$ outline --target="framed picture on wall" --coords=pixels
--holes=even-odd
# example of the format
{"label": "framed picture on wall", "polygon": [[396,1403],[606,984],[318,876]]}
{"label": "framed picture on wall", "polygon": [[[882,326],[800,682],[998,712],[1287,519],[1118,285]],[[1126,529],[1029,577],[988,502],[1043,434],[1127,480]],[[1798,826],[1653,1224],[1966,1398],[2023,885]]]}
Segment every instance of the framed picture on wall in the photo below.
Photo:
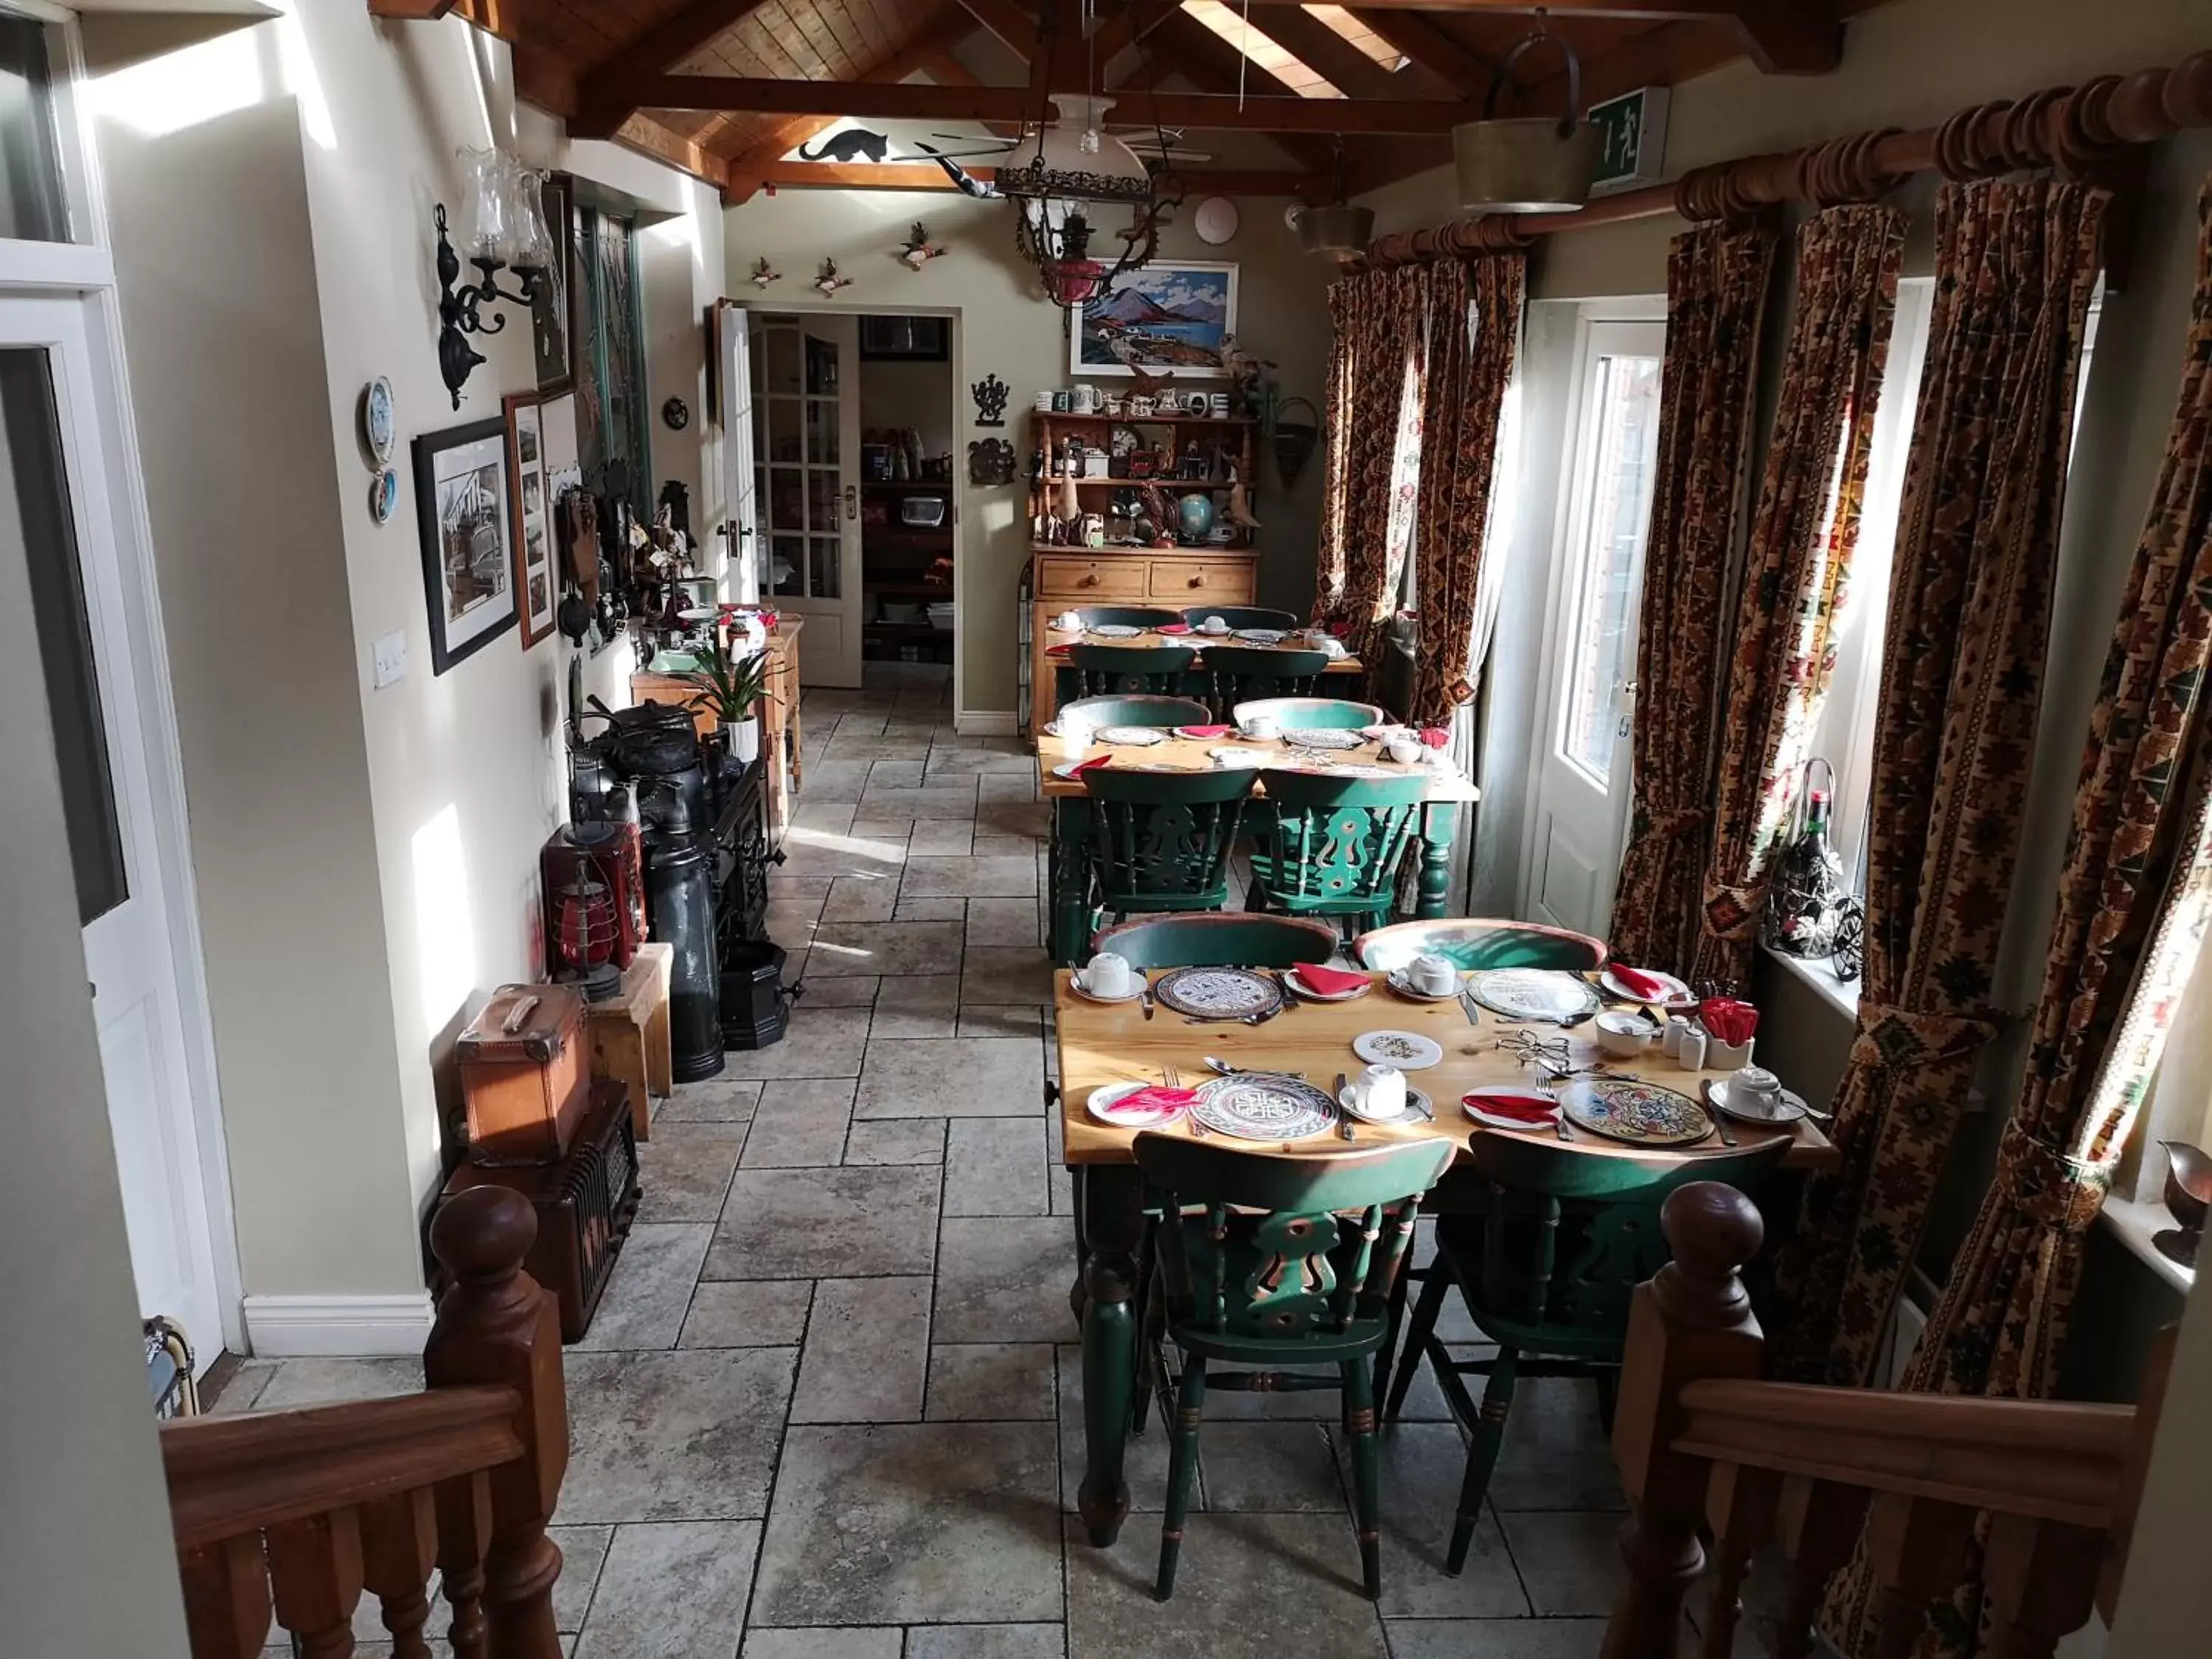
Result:
{"label": "framed picture on wall", "polygon": [[1170,369],[1178,379],[1219,378],[1226,374],[1220,355],[1224,338],[1237,328],[1238,266],[1234,262],[1160,261],[1121,276],[1111,291],[1084,303],[1079,326],[1071,331],[1071,372],[1080,376],[1126,376],[1139,369]]}
{"label": "framed picture on wall", "polygon": [[538,386],[541,398],[567,393],[574,386],[573,310],[574,285],[573,220],[573,179],[566,173],[548,174],[541,188],[541,204],[556,252],[551,283],[540,286],[532,305],[532,324]]}
{"label": "framed picture on wall", "polygon": [[543,411],[536,394],[509,395],[504,401],[508,466],[514,495],[510,507],[513,562],[523,649],[526,650],[553,629],[557,587],[552,511]]}
{"label": "framed picture on wall", "polygon": [[418,519],[434,674],[442,674],[517,623],[517,602],[511,538],[514,488],[510,468],[507,422],[494,417],[415,438],[412,447]]}

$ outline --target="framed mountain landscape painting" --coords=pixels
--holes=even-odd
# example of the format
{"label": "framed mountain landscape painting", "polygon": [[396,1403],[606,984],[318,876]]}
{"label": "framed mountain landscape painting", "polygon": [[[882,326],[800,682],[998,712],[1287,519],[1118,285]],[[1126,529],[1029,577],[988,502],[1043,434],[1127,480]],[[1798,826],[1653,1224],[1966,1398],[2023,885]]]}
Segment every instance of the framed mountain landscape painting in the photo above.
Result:
{"label": "framed mountain landscape painting", "polygon": [[1111,291],[1085,303],[1079,327],[1072,331],[1071,372],[1079,375],[1109,376],[1169,369],[1178,379],[1219,378],[1224,374],[1220,355],[1224,338],[1237,330],[1237,266],[1234,262],[1161,261],[1121,276]]}

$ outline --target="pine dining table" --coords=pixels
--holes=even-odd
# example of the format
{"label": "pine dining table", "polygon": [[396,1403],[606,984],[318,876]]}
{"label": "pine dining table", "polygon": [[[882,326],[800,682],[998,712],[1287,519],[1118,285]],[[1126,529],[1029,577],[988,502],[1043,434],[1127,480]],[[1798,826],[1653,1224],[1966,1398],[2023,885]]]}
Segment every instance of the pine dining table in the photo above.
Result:
{"label": "pine dining table", "polygon": [[[1443,1050],[1442,1060],[1407,1078],[1431,1097],[1434,1119],[1353,1124],[1352,1147],[1443,1135],[1462,1151],[1424,1206],[1425,1213],[1468,1212],[1482,1200],[1465,1146],[1473,1133],[1557,1136],[1555,1129],[1505,1130],[1478,1126],[1462,1114],[1460,1097],[1480,1085],[1532,1085],[1535,1075],[1500,1042],[1519,1033],[1565,1037],[1570,1063],[1643,1079],[1702,1099],[1705,1084],[1729,1073],[1683,1071],[1654,1048],[1644,1059],[1606,1061],[1583,1027],[1567,1030],[1510,1020],[1483,1010],[1472,1019],[1463,1001],[1417,1002],[1396,994],[1378,973],[1370,991],[1346,1002],[1290,1000],[1284,1012],[1256,1026],[1228,1021],[1193,1022],[1158,1004],[1149,1019],[1139,1003],[1099,1004],[1073,992],[1066,969],[1055,972],[1054,1006],[1063,1162],[1073,1176],[1079,1269],[1071,1300],[1080,1316],[1086,1465],[1078,1503],[1091,1542],[1103,1547],[1115,1541],[1129,1504],[1122,1469],[1142,1339],[1134,1310],[1149,1196],[1131,1152],[1136,1131],[1097,1121],[1087,1109],[1092,1091],[1119,1084],[1164,1082],[1171,1068],[1187,1087],[1213,1078],[1208,1055],[1241,1069],[1299,1073],[1325,1090],[1363,1065],[1351,1044],[1360,1033],[1387,1029],[1426,1036]],[[1634,1146],[1574,1127],[1562,1140],[1578,1156],[1692,1162],[1788,1139],[1780,1169],[1808,1173],[1837,1169],[1840,1154],[1809,1117],[1782,1128],[1730,1126],[1735,1146],[1724,1146],[1717,1113],[1716,1130],[1701,1141],[1673,1152]],[[1272,1147],[1289,1154],[1341,1152],[1348,1143],[1334,1131]],[[1209,1132],[1206,1138],[1226,1145],[1268,1148]],[[1186,1121],[1159,1133],[1188,1135]]]}

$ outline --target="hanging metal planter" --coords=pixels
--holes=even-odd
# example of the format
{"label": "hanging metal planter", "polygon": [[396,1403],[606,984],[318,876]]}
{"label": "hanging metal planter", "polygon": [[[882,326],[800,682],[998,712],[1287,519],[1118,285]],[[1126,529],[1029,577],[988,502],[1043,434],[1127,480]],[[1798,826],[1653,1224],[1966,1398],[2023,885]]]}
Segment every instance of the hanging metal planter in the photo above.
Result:
{"label": "hanging metal planter", "polygon": [[[1294,397],[1285,401],[1273,413],[1269,436],[1281,484],[1285,489],[1291,489],[1316,448],[1319,434],[1319,410],[1310,399]],[[1297,420],[1285,418],[1291,410],[1302,407],[1311,418]]]}
{"label": "hanging metal planter", "polygon": [[[1602,139],[1600,131],[1583,118],[1580,62],[1571,44],[1540,29],[1520,41],[1507,57],[1486,93],[1483,119],[1455,126],[1452,134],[1461,205],[1470,210],[1532,213],[1572,211],[1586,204],[1601,158]],[[1566,109],[1562,118],[1495,116],[1500,88],[1512,82],[1516,63],[1534,46],[1547,41],[1558,45],[1566,61]]]}
{"label": "hanging metal planter", "polygon": [[1334,144],[1334,193],[1332,201],[1326,205],[1301,207],[1293,210],[1292,222],[1303,250],[1308,253],[1320,253],[1343,259],[1362,253],[1373,237],[1374,211],[1370,208],[1355,205],[1346,200],[1343,173],[1343,141],[1340,134]]}

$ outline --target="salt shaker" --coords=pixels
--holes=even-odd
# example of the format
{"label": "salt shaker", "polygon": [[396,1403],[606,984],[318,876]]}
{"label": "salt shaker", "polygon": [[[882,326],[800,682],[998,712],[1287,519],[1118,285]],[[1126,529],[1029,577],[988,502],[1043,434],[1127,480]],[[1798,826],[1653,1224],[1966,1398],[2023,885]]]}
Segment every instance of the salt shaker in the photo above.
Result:
{"label": "salt shaker", "polygon": [[1688,1029],[1688,1020],[1685,1015],[1669,1015],[1667,1019],[1662,1040],[1662,1048],[1664,1054],[1671,1058],[1679,1056],[1681,1042]]}
{"label": "salt shaker", "polygon": [[1701,1028],[1692,1026],[1684,1021],[1684,1029],[1676,1049],[1676,1060],[1681,1069],[1692,1072],[1702,1071],[1705,1066],[1707,1047],[1707,1036]]}

